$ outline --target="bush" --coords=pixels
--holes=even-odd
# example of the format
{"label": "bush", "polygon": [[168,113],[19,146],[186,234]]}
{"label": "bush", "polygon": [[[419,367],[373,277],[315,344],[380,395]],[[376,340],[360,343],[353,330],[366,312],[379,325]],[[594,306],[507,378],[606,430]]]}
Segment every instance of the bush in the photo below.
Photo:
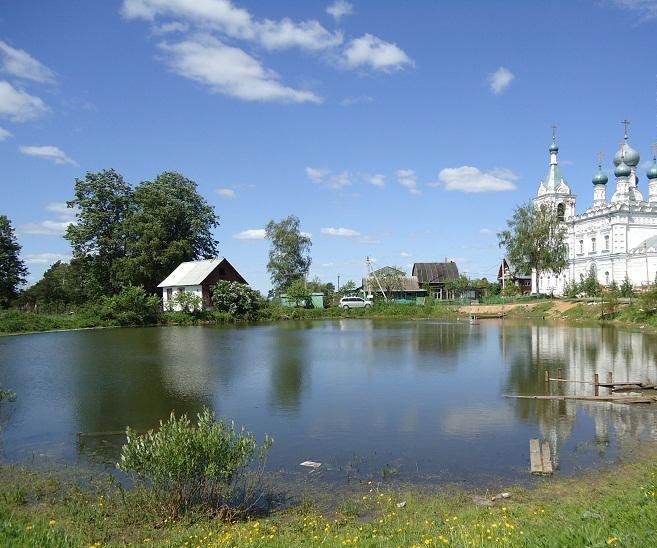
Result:
{"label": "bush", "polygon": [[500,294],[503,296],[515,296],[520,294],[521,293],[521,289],[516,284],[512,283],[507,283],[503,289],[502,288]]}
{"label": "bush", "polygon": [[264,300],[259,292],[246,285],[237,282],[219,281],[214,286],[212,292],[212,303],[217,311],[228,313],[234,317],[241,318],[256,319],[258,310],[263,306]]}
{"label": "bush", "polygon": [[180,311],[188,314],[192,314],[203,311],[203,299],[195,293],[186,291],[178,291],[172,296],[171,300],[167,301],[167,311]]}
{"label": "bush", "polygon": [[184,414],[177,419],[173,413],[166,422],[160,421],[160,429],[139,436],[131,428],[127,428],[127,442],[122,449],[121,460],[117,465],[120,470],[130,473],[138,480],[148,482],[160,504],[160,510],[172,517],[198,506],[209,506],[212,510],[221,512],[226,517],[225,509],[230,509],[229,515],[234,516],[237,510],[247,510],[252,496],[246,488],[241,492],[241,502],[237,498],[240,494],[237,488],[242,481],[246,482],[246,467],[257,460],[261,465],[259,472],[263,471],[266,455],[273,440],[266,435],[263,444],[259,446],[253,434],[242,429],[237,432],[233,423],[222,420],[216,421],[214,413],[206,408],[197,415],[197,424],[193,424]]}
{"label": "bush", "polygon": [[158,297],[154,295],[149,295],[142,287],[134,286],[128,286],[118,294],[111,297],[102,297],[99,304],[101,318],[122,326],[153,324],[157,323],[160,313],[160,302]]}

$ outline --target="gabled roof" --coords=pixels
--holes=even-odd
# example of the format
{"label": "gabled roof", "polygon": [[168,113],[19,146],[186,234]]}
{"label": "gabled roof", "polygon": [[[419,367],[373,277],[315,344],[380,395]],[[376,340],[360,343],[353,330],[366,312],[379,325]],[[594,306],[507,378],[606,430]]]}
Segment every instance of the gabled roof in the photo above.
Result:
{"label": "gabled roof", "polygon": [[[396,291],[411,292],[418,292],[423,291],[419,284],[416,276],[406,277],[408,276],[398,277],[398,287],[391,289],[392,292]],[[378,283],[374,277],[362,278],[362,287],[367,291],[376,292],[380,291]],[[385,285],[385,283],[381,285]]]}
{"label": "gabled roof", "polygon": [[204,280],[211,274],[216,267],[225,260],[222,256],[218,258],[185,262],[181,263],[168,277],[157,286],[159,287],[184,286],[201,285]]}
{"label": "gabled roof", "polygon": [[380,277],[383,276],[406,276],[406,273],[403,271],[394,267],[384,266],[374,271],[373,274]]}
{"label": "gabled roof", "polygon": [[459,273],[458,268],[455,262],[449,261],[450,262],[434,263],[415,263],[413,266],[412,275],[417,277],[419,283],[441,283],[445,281],[455,279],[459,277]]}
{"label": "gabled roof", "polygon": [[520,272],[516,268],[507,257],[503,257],[502,262],[498,271],[498,279],[502,279],[502,267],[505,262],[507,266],[507,271],[505,276],[509,276],[518,279],[531,279],[531,275]]}

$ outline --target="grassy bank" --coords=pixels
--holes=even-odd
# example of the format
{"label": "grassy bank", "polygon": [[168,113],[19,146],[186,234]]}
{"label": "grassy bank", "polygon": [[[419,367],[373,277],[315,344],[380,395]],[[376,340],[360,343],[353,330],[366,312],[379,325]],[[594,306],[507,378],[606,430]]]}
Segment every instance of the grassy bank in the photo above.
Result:
{"label": "grassy bank", "polygon": [[[346,310],[336,307],[324,309],[314,309],[267,307],[260,310],[257,315],[247,321],[268,321],[318,319],[363,318],[416,319],[456,319],[459,315],[458,307],[450,305],[419,306],[396,304],[379,304],[370,309],[356,309]],[[32,313],[15,310],[0,311],[0,334],[22,333],[68,329],[130,325],[116,319],[104,316],[91,306],[66,314],[50,314]],[[166,312],[159,315],[158,325],[207,325],[243,322],[248,320],[234,318],[226,313],[210,311],[193,315],[181,312]]]}
{"label": "grassy bank", "polygon": [[149,496],[141,490],[125,491],[105,481],[86,482],[82,488],[79,481],[65,480],[53,473],[31,471],[7,466],[0,468],[0,546],[102,546],[132,544],[162,546],[282,546],[320,545],[407,546],[447,545],[458,546],[657,546],[657,466],[652,460],[639,463],[619,465],[617,469],[594,472],[577,479],[546,480],[533,490],[511,489],[512,497],[483,505],[487,494],[436,490],[435,494],[420,494],[409,488],[400,490],[362,483],[359,493],[346,499],[336,507],[309,502],[303,502],[263,517],[228,524],[204,515],[188,516],[178,521],[160,520],[150,511]]}

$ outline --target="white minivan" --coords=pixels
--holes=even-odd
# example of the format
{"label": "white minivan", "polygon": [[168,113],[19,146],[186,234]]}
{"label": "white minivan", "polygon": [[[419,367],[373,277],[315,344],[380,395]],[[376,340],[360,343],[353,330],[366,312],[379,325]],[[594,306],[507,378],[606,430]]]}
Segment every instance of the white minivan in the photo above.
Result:
{"label": "white minivan", "polygon": [[340,307],[344,309],[357,308],[369,308],[372,306],[372,302],[362,298],[358,297],[343,297],[340,301]]}

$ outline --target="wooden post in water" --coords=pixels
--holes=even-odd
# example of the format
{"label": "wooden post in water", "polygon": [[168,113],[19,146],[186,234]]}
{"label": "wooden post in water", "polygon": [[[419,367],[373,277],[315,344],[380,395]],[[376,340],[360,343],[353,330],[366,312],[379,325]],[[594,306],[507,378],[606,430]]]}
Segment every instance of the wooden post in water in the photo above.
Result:
{"label": "wooden post in water", "polygon": [[595,373],[594,376],[594,394],[595,396],[599,396],[599,377],[598,373]]}
{"label": "wooden post in water", "polygon": [[563,370],[562,368],[558,368],[557,371],[557,378],[560,380],[564,379],[563,378]]}
{"label": "wooden post in water", "polygon": [[544,390],[546,394],[549,393],[549,370],[546,369],[544,372]]}
{"label": "wooden post in water", "polygon": [[611,385],[608,387],[608,394],[611,395],[612,393],[612,389],[613,387],[611,386],[613,383],[613,374],[610,370],[607,374],[607,384]]}

